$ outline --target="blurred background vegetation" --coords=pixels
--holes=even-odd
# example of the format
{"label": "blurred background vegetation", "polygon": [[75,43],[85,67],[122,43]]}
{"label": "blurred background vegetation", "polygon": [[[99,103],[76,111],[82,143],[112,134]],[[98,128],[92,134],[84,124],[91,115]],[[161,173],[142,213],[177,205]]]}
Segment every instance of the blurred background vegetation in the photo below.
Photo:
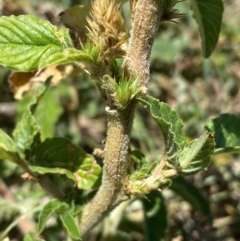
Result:
{"label": "blurred background vegetation", "polygon": [[[238,0],[224,0],[225,9],[221,32],[218,44],[210,59],[202,59],[200,38],[190,10],[189,1],[185,1],[177,5],[181,13],[186,14],[176,23],[163,23],[152,49],[151,62],[151,81],[149,85],[149,93],[160,100],[166,102],[175,108],[185,125],[184,130],[190,140],[197,137],[204,131],[204,127],[207,121],[221,113],[229,112],[240,116],[240,4]],[[182,241],[187,240],[203,240],[236,241],[240,239],[240,155],[220,154],[214,157],[211,164],[207,170],[188,178],[191,182],[195,184],[210,201],[213,215],[213,225],[208,224],[207,218],[195,212],[189,204],[169,189],[163,191],[167,206],[169,226],[166,240]],[[36,112],[36,117],[43,129],[43,137],[46,138],[54,135],[67,137],[91,154],[95,148],[103,148],[106,131],[106,117],[103,103],[97,92],[94,82],[85,74],[76,68],[72,68],[63,76],[63,80],[51,87],[43,98]],[[29,211],[40,203],[44,204],[49,198],[37,184],[22,178],[22,170],[10,162],[0,161],[0,231],[4,230],[8,225],[22,213]],[[74,0],[0,0],[0,11],[1,15],[33,14],[49,21],[58,26],[62,26],[58,17],[59,13],[76,4],[83,4],[88,1]],[[137,109],[132,136],[132,148],[138,148],[152,160],[161,154],[163,149],[162,138],[155,123],[142,109]],[[16,100],[9,84],[10,71],[0,66],[0,128],[10,134],[29,99],[29,93],[20,100]],[[144,241],[141,209],[137,203],[133,204],[125,212],[120,228],[129,233],[129,240]],[[27,231],[35,229],[37,216],[31,215],[22,220],[10,233],[11,240],[20,240]],[[65,240],[58,223],[51,219],[43,235],[47,241]],[[130,26],[129,7],[126,3],[122,9],[128,26]],[[96,236],[92,235],[91,240],[101,240]],[[35,80],[34,85],[40,84]]]}

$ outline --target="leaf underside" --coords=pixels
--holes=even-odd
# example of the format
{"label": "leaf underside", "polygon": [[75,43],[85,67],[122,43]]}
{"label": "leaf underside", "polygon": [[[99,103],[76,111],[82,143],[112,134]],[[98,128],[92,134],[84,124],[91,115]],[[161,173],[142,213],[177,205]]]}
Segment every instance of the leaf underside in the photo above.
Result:
{"label": "leaf underside", "polygon": [[164,137],[165,146],[166,152],[167,157],[171,164],[175,165],[173,166],[178,166],[178,155],[180,151],[181,151],[185,144],[185,137],[182,130],[183,126],[182,122],[177,115],[175,111],[169,106],[166,103],[160,102],[156,99],[150,96],[146,96],[146,98],[143,98],[139,97],[136,99],[140,100],[144,107],[146,107],[149,112],[160,128]]}
{"label": "leaf underside", "polygon": [[222,20],[223,8],[223,4],[222,0],[216,0],[212,1],[206,0],[190,0],[192,4],[193,17],[194,17],[198,25],[200,34],[202,41],[202,48],[204,57],[207,58],[210,56],[214,49],[217,43],[219,36]]}
{"label": "leaf underside", "polygon": [[201,170],[205,168],[210,164],[211,156],[213,154],[214,150],[214,144],[215,146],[213,135],[209,132],[205,132],[204,134],[197,139],[194,140],[189,143],[183,150],[179,157],[180,167],[180,172],[187,175],[196,173]]}

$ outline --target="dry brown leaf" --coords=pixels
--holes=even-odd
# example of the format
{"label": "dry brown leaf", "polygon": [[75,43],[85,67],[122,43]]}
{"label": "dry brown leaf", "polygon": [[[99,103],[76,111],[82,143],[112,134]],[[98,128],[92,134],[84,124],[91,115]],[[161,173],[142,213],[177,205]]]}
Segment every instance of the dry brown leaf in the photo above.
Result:
{"label": "dry brown leaf", "polygon": [[14,72],[10,75],[9,80],[10,85],[12,90],[14,94],[14,98],[17,99],[22,99],[25,93],[26,93],[31,90],[36,88],[41,84],[45,82],[48,77],[53,76],[51,83],[52,85],[56,85],[73,70],[73,67],[69,65],[65,65],[67,66],[51,66],[46,68],[40,72],[34,71],[36,72]]}
{"label": "dry brown leaf", "polygon": [[35,72],[12,72],[12,73],[9,78],[9,83],[13,93],[14,93],[14,98],[17,99],[21,99],[25,92],[26,93],[30,88],[30,81],[34,76],[37,73]]}

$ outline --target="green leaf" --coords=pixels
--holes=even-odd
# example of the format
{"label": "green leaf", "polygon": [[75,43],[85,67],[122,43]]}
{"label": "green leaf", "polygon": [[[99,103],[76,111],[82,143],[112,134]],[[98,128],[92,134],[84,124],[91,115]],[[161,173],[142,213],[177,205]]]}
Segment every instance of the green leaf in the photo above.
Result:
{"label": "green leaf", "polygon": [[[32,113],[41,130],[41,139],[44,140],[48,137],[53,137],[55,130],[56,124],[59,118],[63,111],[63,107],[61,103],[61,99],[69,99],[71,94],[70,91],[70,86],[66,84],[62,83],[56,86],[51,86],[51,88],[48,88],[46,92],[40,97],[37,105],[34,109],[34,113]],[[17,102],[17,109],[19,120],[28,107],[32,103],[32,99],[36,95],[40,95],[33,92],[27,94],[23,99]]]}
{"label": "green leaf", "polygon": [[169,106],[166,103],[160,102],[156,99],[150,96],[146,96],[148,97],[144,98],[139,97],[136,99],[140,100],[150,113],[151,115],[157,123],[161,130],[164,137],[166,152],[169,162],[174,166],[178,166],[179,164],[177,158],[178,160],[178,154],[184,146],[185,144],[185,137],[182,130],[183,125],[181,120],[179,118],[174,110]]}
{"label": "green leaf", "polygon": [[24,237],[24,241],[46,241],[44,239],[40,239],[36,238],[34,232],[31,232],[27,233]]}
{"label": "green leaf", "polygon": [[37,229],[40,234],[43,231],[46,224],[49,218],[60,209],[65,210],[67,209],[67,204],[63,203],[56,199],[53,199],[45,205],[39,215],[39,219]]}
{"label": "green leaf", "polygon": [[49,88],[41,99],[35,112],[34,115],[36,121],[39,125],[41,130],[41,134],[42,140],[44,140],[48,137],[52,137],[54,135],[55,129],[55,125],[63,111],[63,107],[60,103],[59,89],[61,89],[57,86]]}
{"label": "green leaf", "polygon": [[79,166],[77,171],[74,173],[77,180],[77,187],[80,189],[90,189],[98,187],[100,184],[101,171],[101,167],[98,165],[96,161],[92,155],[87,155],[84,159],[80,166]]}
{"label": "green leaf", "polygon": [[166,240],[164,238],[166,233],[167,227],[167,213],[166,208],[164,204],[164,200],[161,194],[158,190],[155,190],[146,195],[146,198],[142,198],[141,200],[143,204],[144,212],[145,227],[146,237],[146,241],[162,241]]}
{"label": "green leaf", "polygon": [[36,147],[33,153],[34,161],[33,165],[42,166],[40,167],[45,167],[64,168],[71,171],[76,171],[80,165],[81,165],[84,160],[84,159],[88,157],[88,154],[84,152],[81,148],[75,145],[69,140],[65,138],[59,137],[55,137],[53,138],[48,138],[42,143]]}
{"label": "green leaf", "polygon": [[190,182],[183,177],[179,176],[174,179],[173,178],[172,184],[170,188],[179,195],[185,200],[190,203],[193,208],[198,212],[208,217],[209,221],[212,222],[212,216],[209,201],[205,198],[197,187],[196,187]]}
{"label": "green leaf", "polygon": [[211,133],[210,132],[206,132],[200,137],[192,141],[186,146],[182,152],[179,157],[180,168],[180,172],[186,174],[193,174],[205,168],[209,165],[210,161],[210,158],[214,151],[214,139]]}
{"label": "green leaf", "polygon": [[207,58],[210,56],[214,49],[217,43],[219,36],[220,28],[221,28],[223,9],[223,4],[222,0],[216,0],[212,1],[206,0],[190,0],[192,4],[193,15],[198,25],[200,34],[202,41],[202,48],[204,57]]}
{"label": "green leaf", "polygon": [[149,163],[146,157],[143,153],[138,150],[132,150],[130,153],[131,158],[136,162],[134,163],[138,166],[137,167],[136,169],[140,169],[149,165]]}
{"label": "green leaf", "polygon": [[13,134],[14,140],[19,150],[23,151],[24,153],[26,150],[30,150],[31,145],[33,144],[34,140],[37,136],[40,136],[40,128],[38,124],[36,122],[34,117],[31,113],[30,110],[27,110],[23,115],[21,119],[18,123],[15,129]]}
{"label": "green leaf", "polygon": [[[123,74],[117,82],[115,78],[113,78],[109,75],[105,75],[104,77],[103,75],[103,88],[107,90],[111,94],[114,96],[114,105],[119,109],[125,109],[129,103],[141,90],[139,80],[138,78],[133,78],[125,77]],[[112,62],[112,68],[116,70],[117,67],[115,66],[116,62]]]}
{"label": "green leaf", "polygon": [[134,169],[137,170],[133,172],[129,177],[130,180],[134,182],[138,180],[142,180],[145,178],[149,177],[156,166],[158,162],[154,162],[150,164],[144,154],[142,153],[138,150],[132,150],[130,154],[131,157],[134,161]]}
{"label": "green leaf", "polygon": [[30,71],[37,70],[43,61],[55,54],[64,52],[68,48],[73,48],[71,40],[67,30],[65,29],[58,30],[55,26],[51,25],[50,22],[41,20],[35,16],[27,15],[19,15],[21,16],[0,17],[0,47],[1,53],[0,60],[0,64],[14,70],[23,71]]}
{"label": "green leaf", "polygon": [[240,153],[240,118],[232,114],[226,113],[227,114],[222,114],[216,118],[213,119],[207,123],[206,128],[209,131],[213,133],[216,145],[216,148],[214,153],[229,152],[235,152]]}
{"label": "green leaf", "polygon": [[84,65],[92,64],[92,59],[90,55],[87,54],[82,51],[76,49],[70,48],[72,49],[67,49],[62,52],[58,52],[51,55],[50,54],[48,58],[44,58],[40,61],[39,62],[39,69],[42,69],[48,66],[55,65],[65,64],[70,63],[79,62],[79,66],[83,61]]}
{"label": "green leaf", "polygon": [[67,231],[71,236],[71,237],[75,239],[79,239],[81,238],[80,231],[76,222],[74,218],[70,213],[71,212],[67,211],[65,212],[61,214],[60,213],[60,218],[63,224]]}
{"label": "green leaf", "polygon": [[15,144],[11,137],[7,135],[4,131],[0,129],[0,159],[6,159],[15,162],[17,162],[18,158],[17,152],[16,148],[17,149]]}
{"label": "green leaf", "polygon": [[39,166],[30,165],[31,170],[38,173],[43,175],[44,174],[53,174],[66,175],[67,177],[75,182],[76,182],[76,179],[73,173],[70,171],[66,169],[62,168],[56,168],[50,167],[52,168],[47,167],[43,167]]}
{"label": "green leaf", "polygon": [[36,92],[33,97],[27,109],[23,114],[18,122],[16,127],[13,133],[14,140],[18,149],[24,152],[30,149],[31,145],[35,142],[40,142],[40,138],[41,132],[40,127],[37,123],[34,116],[33,117],[33,113],[36,109],[39,102],[45,93],[50,83],[51,76],[46,82],[46,83],[36,90]]}
{"label": "green leaf", "polygon": [[33,166],[30,166],[33,170],[42,174],[50,173],[61,174],[65,174],[71,179],[75,181],[79,189],[90,189],[96,187],[99,183],[99,179],[101,175],[101,168],[96,162],[93,156],[84,152],[81,148],[71,143],[71,141],[65,138],[56,137],[54,138],[47,138],[44,142],[37,146],[32,154]]}

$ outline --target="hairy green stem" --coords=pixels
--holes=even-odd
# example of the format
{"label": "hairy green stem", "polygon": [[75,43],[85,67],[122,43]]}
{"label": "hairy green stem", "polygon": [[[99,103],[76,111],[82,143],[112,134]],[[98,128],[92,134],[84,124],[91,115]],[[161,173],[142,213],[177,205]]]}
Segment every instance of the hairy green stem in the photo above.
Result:
{"label": "hairy green stem", "polygon": [[125,111],[108,110],[108,129],[105,149],[104,152],[104,164],[103,173],[102,184],[98,192],[90,203],[84,208],[81,219],[80,230],[84,238],[87,234],[91,229],[94,226],[103,218],[117,205],[122,201],[128,198],[124,191],[124,183],[126,179],[127,175],[127,166],[130,137],[134,115],[135,103],[131,103]]}
{"label": "hairy green stem", "polygon": [[131,74],[140,78],[141,87],[145,87],[148,82],[150,77],[149,70],[149,59],[154,38],[159,28],[163,12],[164,7],[166,0],[138,0],[135,10],[133,23],[126,61],[125,64],[125,72]]}
{"label": "hairy green stem", "polygon": [[[117,205],[122,201],[128,198],[124,189],[127,179],[128,155],[131,132],[136,102],[132,101],[125,110],[121,111],[117,110],[108,110],[108,129],[105,149],[104,152],[104,162],[102,184],[99,190],[93,199],[85,207],[82,213],[80,223],[80,230],[83,237],[85,239],[92,228],[100,221]],[[133,75],[140,78],[141,85],[144,89],[149,79],[149,59],[152,43],[160,24],[165,0],[138,0],[134,15],[134,19],[128,51],[124,67],[125,74],[129,76]]]}

